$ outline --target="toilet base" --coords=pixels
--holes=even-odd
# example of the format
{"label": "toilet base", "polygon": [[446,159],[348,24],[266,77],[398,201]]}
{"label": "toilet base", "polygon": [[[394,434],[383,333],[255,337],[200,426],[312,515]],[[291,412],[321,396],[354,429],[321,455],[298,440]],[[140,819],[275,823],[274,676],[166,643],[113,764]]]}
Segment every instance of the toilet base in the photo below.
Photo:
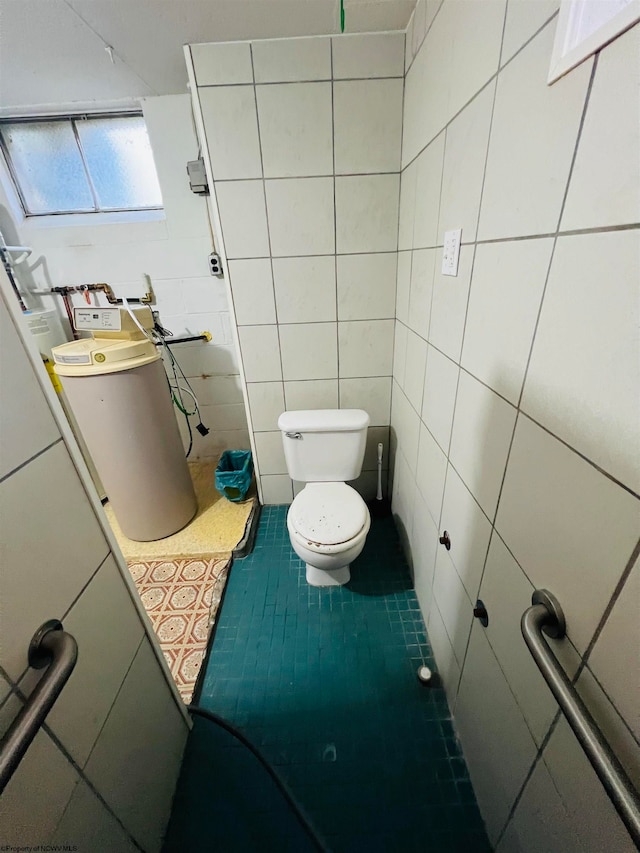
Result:
{"label": "toilet base", "polygon": [[349,582],[350,578],[350,570],[349,565],[330,571],[317,568],[312,566],[306,562],[306,579],[310,586],[321,587],[340,586]]}

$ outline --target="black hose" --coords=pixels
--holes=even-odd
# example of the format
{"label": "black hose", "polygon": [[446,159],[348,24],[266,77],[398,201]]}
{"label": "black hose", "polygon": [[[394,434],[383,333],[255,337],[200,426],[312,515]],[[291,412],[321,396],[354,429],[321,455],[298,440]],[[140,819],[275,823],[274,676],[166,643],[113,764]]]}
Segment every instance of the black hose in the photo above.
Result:
{"label": "black hose", "polygon": [[215,713],[196,705],[191,704],[187,708],[190,714],[204,718],[224,729],[248,749],[264,768],[281,793],[315,848],[322,853],[329,853],[328,849],[320,840],[315,830],[298,805],[285,782],[261,752],[247,739],[245,735],[229,722]]}

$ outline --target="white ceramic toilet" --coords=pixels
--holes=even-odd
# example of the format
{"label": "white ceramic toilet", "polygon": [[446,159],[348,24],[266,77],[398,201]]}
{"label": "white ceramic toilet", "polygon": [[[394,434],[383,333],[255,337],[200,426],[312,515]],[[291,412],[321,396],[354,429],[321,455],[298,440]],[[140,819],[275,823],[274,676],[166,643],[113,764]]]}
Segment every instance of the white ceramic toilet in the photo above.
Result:
{"label": "white ceramic toilet", "polygon": [[356,479],[361,471],[365,449],[369,416],[364,410],[312,410],[284,412],[277,422],[281,431],[288,472],[292,479],[306,484],[293,501],[287,514],[287,525],[293,550],[306,564],[306,580],[313,586],[332,586],[346,584],[350,578],[349,565],[362,551],[370,525],[369,511],[362,497],[345,482]]}

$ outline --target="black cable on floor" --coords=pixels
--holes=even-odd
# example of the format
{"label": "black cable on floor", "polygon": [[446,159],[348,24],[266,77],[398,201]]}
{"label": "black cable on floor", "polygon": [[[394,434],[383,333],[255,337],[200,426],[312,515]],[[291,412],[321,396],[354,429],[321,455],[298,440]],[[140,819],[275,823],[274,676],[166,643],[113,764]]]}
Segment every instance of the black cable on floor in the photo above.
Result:
{"label": "black cable on floor", "polygon": [[315,847],[321,853],[329,853],[328,848],[321,842],[309,821],[296,802],[284,781],[272,765],[241,731],[222,717],[206,709],[196,705],[190,705],[186,708],[190,714],[206,719],[222,728],[230,734],[249,750],[264,768],[281,793]]}

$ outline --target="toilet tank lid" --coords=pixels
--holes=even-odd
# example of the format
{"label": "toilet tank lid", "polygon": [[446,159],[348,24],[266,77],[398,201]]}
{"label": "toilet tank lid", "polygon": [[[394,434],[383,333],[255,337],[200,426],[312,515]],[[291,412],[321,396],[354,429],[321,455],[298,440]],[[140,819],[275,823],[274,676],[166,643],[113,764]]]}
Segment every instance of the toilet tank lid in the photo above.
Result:
{"label": "toilet tank lid", "polygon": [[360,409],[323,409],[321,410],[310,410],[288,411],[281,414],[278,420],[278,428],[284,432],[316,432],[339,431],[350,431],[363,429],[367,427],[370,421],[368,413]]}

